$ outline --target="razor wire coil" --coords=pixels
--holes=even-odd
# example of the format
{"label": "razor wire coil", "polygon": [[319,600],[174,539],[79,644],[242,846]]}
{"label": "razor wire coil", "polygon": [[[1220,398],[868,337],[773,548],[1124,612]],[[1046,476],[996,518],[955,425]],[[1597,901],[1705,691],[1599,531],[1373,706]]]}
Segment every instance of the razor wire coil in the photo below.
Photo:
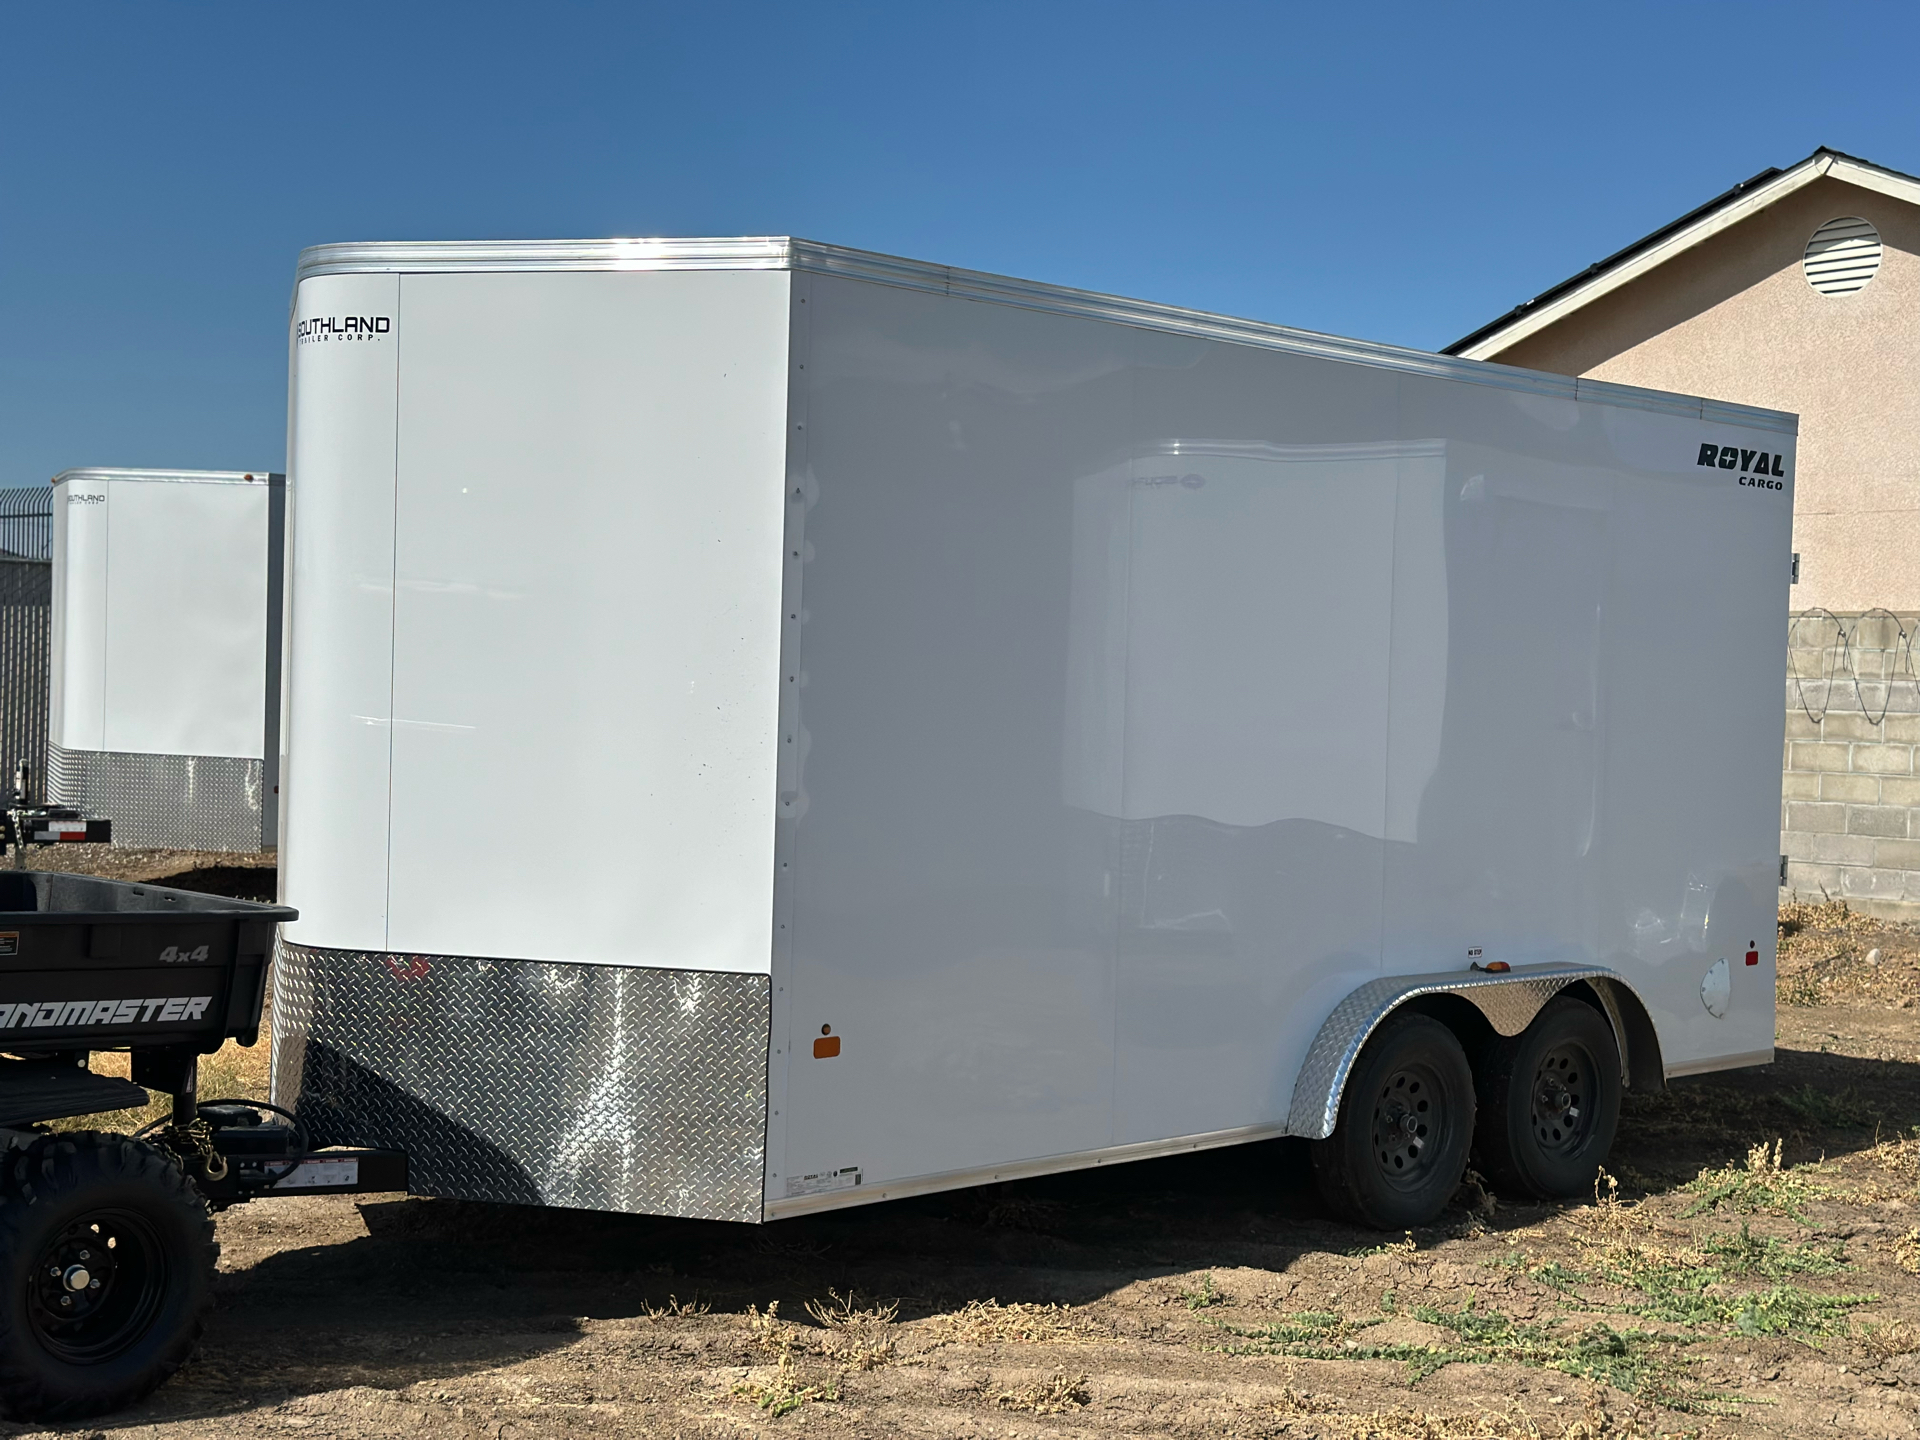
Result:
{"label": "razor wire coil", "polygon": [[[1852,705],[1873,727],[1881,726],[1892,703],[1894,686],[1904,680],[1920,686],[1913,650],[1920,631],[1920,618],[1910,624],[1888,609],[1876,608],[1851,618],[1851,623],[1821,607],[1793,614],[1789,629],[1789,677],[1796,701],[1811,723],[1820,724],[1833,709],[1835,685],[1851,686]],[[1817,674],[1803,673],[1801,655],[1811,650]],[[1866,687],[1881,687],[1877,714],[1866,696]],[[1818,711],[1809,697],[1809,686],[1819,686]],[[1869,667],[1877,673],[1862,674],[1864,660],[1875,657]]]}

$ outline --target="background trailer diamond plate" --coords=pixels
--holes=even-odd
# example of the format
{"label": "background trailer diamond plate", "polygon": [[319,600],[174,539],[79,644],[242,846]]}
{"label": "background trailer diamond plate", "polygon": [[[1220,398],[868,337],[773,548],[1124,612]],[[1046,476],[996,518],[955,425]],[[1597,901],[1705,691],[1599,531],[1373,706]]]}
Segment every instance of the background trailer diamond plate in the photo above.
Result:
{"label": "background trailer diamond plate", "polygon": [[263,833],[264,761],[255,758],[117,752],[70,749],[48,744],[46,797],[55,804],[72,805],[88,815],[112,820],[114,842],[122,847],[254,852],[270,847],[276,838]]}
{"label": "background trailer diamond plate", "polygon": [[762,1217],[769,983],[764,975],[460,958],[312,948],[281,942],[276,958],[273,1021],[274,1102],[298,1112],[316,1143],[394,1147],[408,1151],[413,1191],[446,1197],[758,1222]]}

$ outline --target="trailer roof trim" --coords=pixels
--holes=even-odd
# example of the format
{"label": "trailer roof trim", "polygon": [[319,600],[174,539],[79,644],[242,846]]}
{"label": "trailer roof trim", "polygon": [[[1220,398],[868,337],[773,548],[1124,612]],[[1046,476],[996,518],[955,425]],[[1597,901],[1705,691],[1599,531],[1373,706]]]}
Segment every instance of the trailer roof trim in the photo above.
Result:
{"label": "trailer roof trim", "polygon": [[52,478],[50,485],[56,485],[70,481],[131,481],[159,483],[262,484],[284,479],[280,473],[266,469],[250,471],[211,471],[84,467],[65,470]]}
{"label": "trailer roof trim", "polygon": [[1324,334],[1218,314],[879,254],[787,237],[566,240],[350,242],[311,247],[300,254],[295,283],[325,275],[380,273],[503,273],[574,271],[790,270],[857,279],[966,299],[1084,318],[1535,394],[1673,414],[1789,434],[1797,433],[1798,418],[1790,413],[1541,372]]}

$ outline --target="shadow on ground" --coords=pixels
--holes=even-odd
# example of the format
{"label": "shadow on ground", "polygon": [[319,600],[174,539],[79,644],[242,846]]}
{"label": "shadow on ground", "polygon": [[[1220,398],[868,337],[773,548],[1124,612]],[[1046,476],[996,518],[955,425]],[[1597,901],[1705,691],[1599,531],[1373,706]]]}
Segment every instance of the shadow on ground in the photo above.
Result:
{"label": "shadow on ground", "polygon": [[[351,1238],[276,1252],[221,1278],[221,1304],[205,1349],[219,1364],[201,1363],[128,1419],[143,1423],[244,1410],[297,1395],[365,1386],[387,1391],[507,1365],[569,1347],[588,1326],[640,1319],[676,1301],[707,1307],[717,1317],[779,1302],[782,1316],[805,1322],[805,1303],[833,1291],[898,1302],[905,1321],[984,1301],[1089,1304],[1137,1282],[1245,1266],[1280,1273],[1311,1252],[1356,1253],[1394,1239],[1327,1219],[1312,1189],[1305,1141],[1284,1140],[869,1206],[762,1227],[396,1197],[364,1200]],[[1850,1153],[1920,1125],[1920,1064],[1784,1049],[1773,1067],[1677,1082],[1664,1094],[1629,1099],[1614,1168],[1631,1191],[1666,1192],[1774,1137],[1785,1139],[1789,1163]],[[1539,1224],[1555,1207],[1504,1203],[1488,1218],[1453,1210],[1416,1238],[1422,1250],[1484,1224],[1496,1230]],[[630,1356],[673,1343],[670,1330],[638,1324],[621,1344]],[[269,1217],[268,1202],[256,1202],[251,1217]]]}
{"label": "shadow on ground", "polygon": [[1778,1138],[1784,1141],[1784,1160],[1791,1165],[1871,1148],[1879,1139],[1910,1135],[1920,1124],[1920,1063],[1781,1048],[1773,1065],[1677,1080],[1663,1093],[1628,1097],[1614,1151],[1614,1170],[1638,1189],[1657,1193],[1693,1178],[1703,1168],[1741,1159],[1752,1145]]}

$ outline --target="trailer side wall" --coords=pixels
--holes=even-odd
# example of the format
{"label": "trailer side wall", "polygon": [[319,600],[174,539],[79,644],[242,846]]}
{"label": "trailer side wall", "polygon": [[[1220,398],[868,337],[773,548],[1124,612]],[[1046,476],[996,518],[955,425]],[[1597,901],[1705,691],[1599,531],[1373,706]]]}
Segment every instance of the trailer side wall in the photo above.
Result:
{"label": "trailer side wall", "polygon": [[[1286,353],[817,276],[806,353],[806,551],[790,1018],[777,1034],[767,1200],[774,1214],[1183,1142],[1281,1133],[1305,1047],[1341,997],[1373,976],[1571,959],[1615,967],[1647,998],[1671,1067],[1751,1062],[1770,1054],[1779,710],[1791,504],[1792,435]],[[1780,456],[1778,489],[1697,461],[1704,443]],[[1701,1003],[1707,971],[1730,961],[1732,1004],[1718,1017]]]}

